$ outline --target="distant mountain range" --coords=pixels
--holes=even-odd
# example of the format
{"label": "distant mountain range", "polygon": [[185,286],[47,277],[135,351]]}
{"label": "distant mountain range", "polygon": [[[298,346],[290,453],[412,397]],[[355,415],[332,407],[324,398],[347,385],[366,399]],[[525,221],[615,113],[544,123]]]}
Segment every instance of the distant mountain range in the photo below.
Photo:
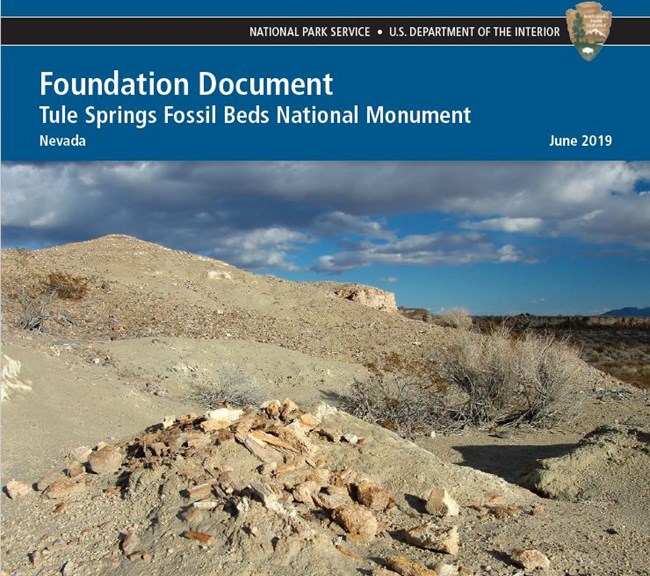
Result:
{"label": "distant mountain range", "polygon": [[626,307],[620,309],[612,310],[605,312],[600,316],[607,317],[650,317],[650,307],[641,308],[633,307]]}

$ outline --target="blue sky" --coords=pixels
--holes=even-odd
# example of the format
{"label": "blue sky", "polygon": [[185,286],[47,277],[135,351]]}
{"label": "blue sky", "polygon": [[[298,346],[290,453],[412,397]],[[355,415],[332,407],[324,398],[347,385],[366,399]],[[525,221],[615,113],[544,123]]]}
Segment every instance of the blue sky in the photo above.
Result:
{"label": "blue sky", "polygon": [[462,305],[475,314],[597,314],[612,308],[650,305],[650,163],[601,162],[577,163],[242,162],[236,163],[94,163],[3,164],[2,169],[2,245],[39,247],[92,238],[111,233],[124,233],[167,246],[216,257],[248,270],[299,280],[332,280],[372,284],[395,292],[399,305],[429,308],[433,312]]}

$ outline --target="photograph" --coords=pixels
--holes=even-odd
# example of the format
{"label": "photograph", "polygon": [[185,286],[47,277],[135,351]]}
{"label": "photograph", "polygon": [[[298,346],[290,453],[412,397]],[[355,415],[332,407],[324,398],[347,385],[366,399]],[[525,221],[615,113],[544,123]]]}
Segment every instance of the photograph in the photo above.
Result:
{"label": "photograph", "polygon": [[[513,565],[547,567],[548,557],[530,543],[547,550],[573,546],[588,558],[602,559],[602,535],[637,534],[624,545],[629,562],[645,563],[642,534],[648,519],[639,491],[647,487],[650,368],[650,164],[618,162],[456,163],[424,162],[51,162],[3,164],[2,210],[3,470],[10,499],[36,488],[43,495],[31,516],[14,518],[7,557],[39,574],[72,562],[79,574],[182,573],[195,571],[204,559],[232,574],[249,574],[267,564],[271,574],[298,574],[336,549],[336,573],[345,574],[363,560],[361,549],[386,558],[383,574],[482,574],[461,567],[494,566],[489,573],[512,574]],[[610,517],[592,500],[617,502]],[[443,568],[423,571],[434,550]]]}

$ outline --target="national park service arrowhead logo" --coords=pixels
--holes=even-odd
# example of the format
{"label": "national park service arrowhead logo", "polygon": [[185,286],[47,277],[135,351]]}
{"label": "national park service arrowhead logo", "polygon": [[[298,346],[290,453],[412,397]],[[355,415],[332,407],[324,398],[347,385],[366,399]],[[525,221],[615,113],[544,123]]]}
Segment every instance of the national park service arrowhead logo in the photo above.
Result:
{"label": "national park service arrowhead logo", "polygon": [[609,35],[612,22],[612,12],[602,10],[602,5],[597,2],[583,2],[576,5],[576,9],[567,10],[566,15],[568,29],[571,41],[582,58],[587,61],[593,60],[601,50]]}

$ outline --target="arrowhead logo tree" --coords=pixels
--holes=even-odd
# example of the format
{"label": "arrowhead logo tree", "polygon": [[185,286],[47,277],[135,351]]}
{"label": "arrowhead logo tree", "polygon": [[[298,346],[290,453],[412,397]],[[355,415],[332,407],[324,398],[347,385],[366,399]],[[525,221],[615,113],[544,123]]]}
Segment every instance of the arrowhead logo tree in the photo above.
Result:
{"label": "arrowhead logo tree", "polygon": [[602,4],[595,2],[583,2],[576,5],[576,10],[572,9],[566,11],[567,25],[571,41],[582,58],[587,61],[593,60],[600,52],[609,35],[612,22],[612,12],[602,10]]}

